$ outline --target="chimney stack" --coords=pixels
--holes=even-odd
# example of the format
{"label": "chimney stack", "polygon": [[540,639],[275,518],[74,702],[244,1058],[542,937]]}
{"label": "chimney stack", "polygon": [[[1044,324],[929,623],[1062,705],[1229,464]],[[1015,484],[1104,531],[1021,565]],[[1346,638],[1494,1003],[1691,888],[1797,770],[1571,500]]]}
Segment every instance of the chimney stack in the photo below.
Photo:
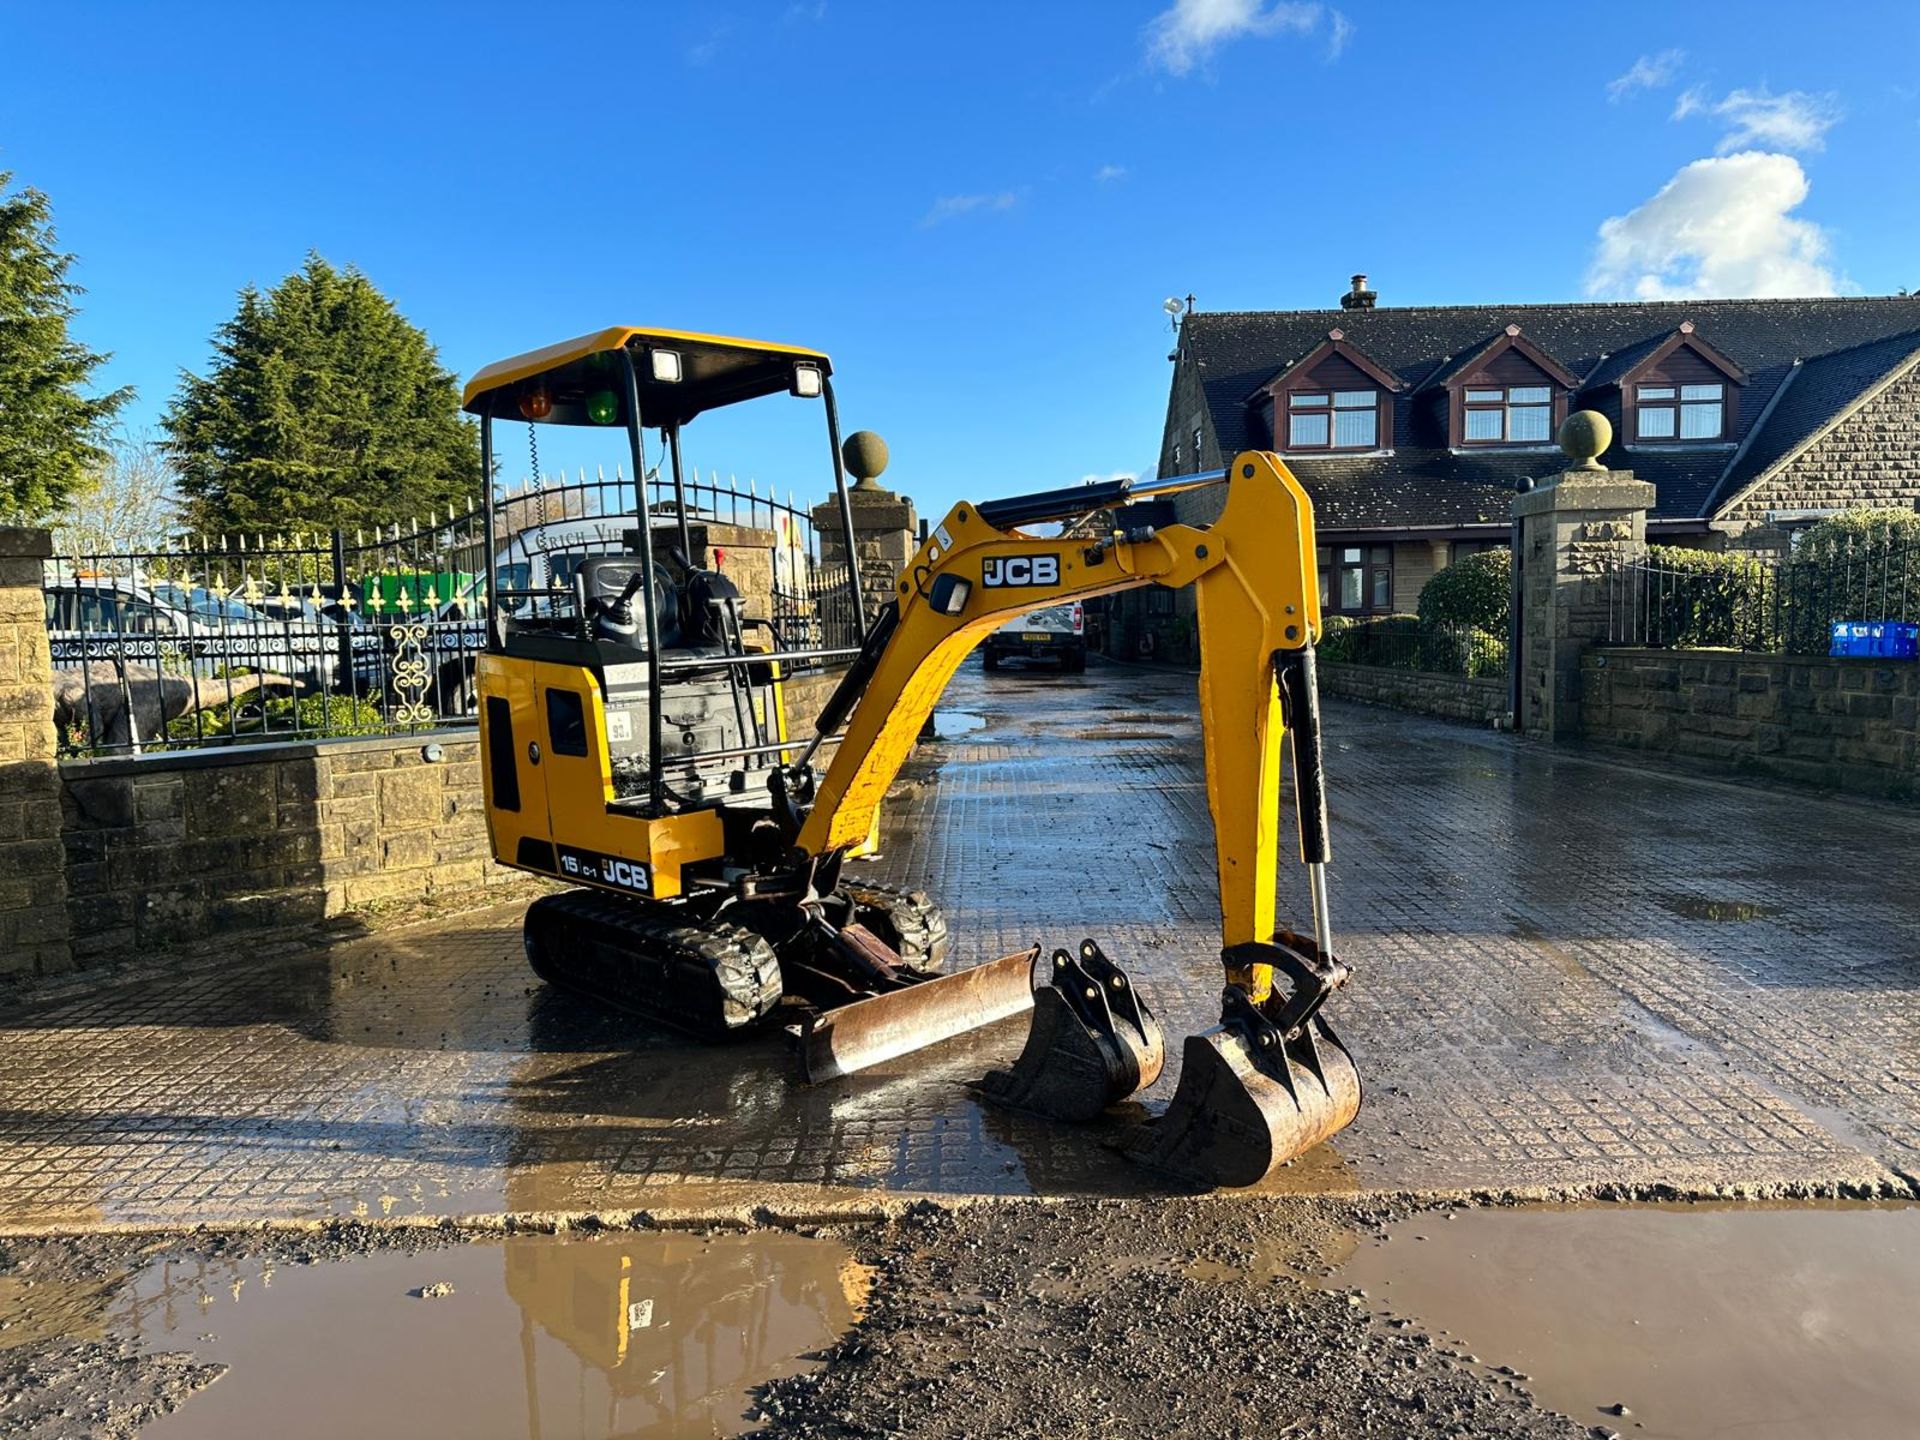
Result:
{"label": "chimney stack", "polygon": [[1363,273],[1356,273],[1351,278],[1351,289],[1339,297],[1342,308],[1349,310],[1369,310],[1375,307],[1378,297],[1377,292],[1367,288],[1367,276]]}

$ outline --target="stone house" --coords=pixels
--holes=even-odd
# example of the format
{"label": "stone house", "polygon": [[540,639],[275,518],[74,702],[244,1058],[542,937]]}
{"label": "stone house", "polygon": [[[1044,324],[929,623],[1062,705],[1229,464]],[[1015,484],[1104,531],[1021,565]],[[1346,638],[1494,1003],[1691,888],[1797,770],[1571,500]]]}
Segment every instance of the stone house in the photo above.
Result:
{"label": "stone house", "polygon": [[[1712,548],[1784,549],[1794,528],[1838,510],[1867,504],[1908,506],[1920,499],[1920,297],[1385,307],[1359,275],[1336,309],[1188,314],[1180,326],[1159,463],[1161,476],[1214,470],[1244,447],[1279,450],[1314,497],[1325,609],[1344,614],[1411,612],[1429,576],[1465,553],[1506,544],[1515,483],[1562,468],[1554,434],[1567,412],[1595,408],[1613,421],[1615,439],[1602,462],[1655,485],[1649,540]],[[1176,497],[1180,519],[1205,522],[1217,514],[1218,490]]]}

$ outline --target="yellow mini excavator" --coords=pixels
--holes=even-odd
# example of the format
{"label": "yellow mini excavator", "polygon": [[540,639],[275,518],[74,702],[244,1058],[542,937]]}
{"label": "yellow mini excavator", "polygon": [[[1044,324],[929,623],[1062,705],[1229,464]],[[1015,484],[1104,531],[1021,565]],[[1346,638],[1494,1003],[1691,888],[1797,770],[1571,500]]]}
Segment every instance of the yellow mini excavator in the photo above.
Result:
{"label": "yellow mini excavator", "polygon": [[[538,585],[499,563],[500,519],[488,495],[488,647],[478,667],[487,810],[494,856],[502,863],[575,884],[528,907],[524,941],[541,978],[708,1039],[784,1024],[797,1037],[802,1080],[826,1081],[1031,1009],[1025,1049],[979,1087],[989,1101],[1066,1120],[1087,1121],[1156,1079],[1164,1056],[1160,1027],[1125,973],[1092,941],[1043,957],[1040,948],[943,975],[948,925],[928,896],[850,879],[843,862],[874,847],[882,799],[959,664],[997,625],[1036,607],[1153,585],[1196,589],[1205,767],[1219,875],[1225,980],[1219,1024],[1186,1039],[1177,1091],[1164,1114],[1127,1132],[1122,1146],[1151,1168],[1205,1184],[1247,1184],[1344,1127],[1359,1110],[1360,1081],[1321,1009],[1349,972],[1333,955],[1324,874],[1328,849],[1313,652],[1320,624],[1311,503],[1277,455],[1247,451],[1223,471],[1141,484],[1122,480],[956,506],[930,531],[875,614],[865,610],[828,357],[810,349],[666,330],[614,327],[484,368],[465,388],[491,476],[495,421],[623,427],[634,470],[627,522],[596,528],[619,541],[548,567]],[[821,404],[838,496],[851,633],[840,647],[745,610],[729,577],[697,565],[681,459],[682,429],[713,410],[777,395]],[[1290,740],[1301,843],[1313,909],[1311,937],[1276,927],[1281,745]],[[1221,516],[1212,526],[1125,527],[1130,501],[1205,486],[1225,488]],[[804,740],[787,732],[782,669],[841,661],[847,669]],[[1119,527],[1095,539],[1035,536],[1031,529],[1110,510]],[[649,502],[647,432],[657,431],[673,498]]]}

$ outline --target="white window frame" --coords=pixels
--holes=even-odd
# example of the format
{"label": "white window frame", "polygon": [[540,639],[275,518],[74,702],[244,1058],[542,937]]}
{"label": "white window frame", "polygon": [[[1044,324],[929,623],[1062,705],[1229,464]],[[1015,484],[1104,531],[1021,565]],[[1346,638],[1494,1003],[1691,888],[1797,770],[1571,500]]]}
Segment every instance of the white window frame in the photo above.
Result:
{"label": "white window frame", "polygon": [[[1378,449],[1380,441],[1379,392],[1374,390],[1328,390],[1288,392],[1286,447],[1288,451],[1322,451],[1364,453]],[[1363,443],[1344,445],[1338,443],[1340,419],[1345,416],[1363,415],[1370,416],[1372,431],[1370,438]],[[1296,440],[1293,421],[1297,418],[1319,418],[1325,422],[1325,438],[1319,442]]]}
{"label": "white window frame", "polygon": [[[1549,383],[1518,385],[1471,385],[1463,388],[1461,399],[1462,413],[1461,444],[1477,446],[1508,444],[1545,445],[1553,440],[1553,413],[1557,400],[1554,386]],[[1546,430],[1543,435],[1513,438],[1515,411],[1545,412]],[[1476,417],[1492,417],[1497,423],[1497,433],[1492,435],[1473,435],[1471,429]],[[1545,393],[1544,401],[1530,399],[1515,401],[1514,394],[1523,391],[1540,391]]]}
{"label": "white window frame", "polygon": [[[1710,443],[1727,439],[1728,385],[1724,382],[1688,384],[1677,382],[1646,382],[1635,386],[1635,439],[1660,444],[1677,443]],[[1711,433],[1688,434],[1688,420],[1709,411],[1716,412],[1717,426]],[[1668,427],[1665,433],[1649,433],[1645,425],[1649,414],[1663,416]]]}

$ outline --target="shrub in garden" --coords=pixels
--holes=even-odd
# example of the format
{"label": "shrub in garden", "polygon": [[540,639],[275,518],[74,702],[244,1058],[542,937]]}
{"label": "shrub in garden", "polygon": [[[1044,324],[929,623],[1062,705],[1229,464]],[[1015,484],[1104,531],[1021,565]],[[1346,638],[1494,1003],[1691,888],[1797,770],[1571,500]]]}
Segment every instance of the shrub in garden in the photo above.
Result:
{"label": "shrub in garden", "polygon": [[1416,615],[1401,614],[1362,618],[1335,616],[1325,618],[1318,654],[1324,661],[1468,676],[1498,676],[1505,673],[1507,646],[1505,633],[1457,623],[1430,622]]}
{"label": "shrub in garden", "polygon": [[1505,632],[1497,633],[1476,626],[1451,624],[1430,624],[1423,627],[1419,668],[1430,672],[1476,678],[1501,676],[1506,673],[1507,637]]}
{"label": "shrub in garden", "polygon": [[263,699],[258,696],[245,697],[229,705],[210,706],[175,719],[168,725],[168,737],[179,740],[232,738],[237,743],[278,740],[298,734],[299,739],[384,734],[389,728],[377,705],[355,697],[318,693],[296,698]]}
{"label": "shrub in garden", "polygon": [[1321,633],[1316,647],[1319,659],[1340,663],[1351,662],[1354,642],[1351,635],[1356,623],[1352,617],[1332,615],[1323,617]]}
{"label": "shrub in garden", "polygon": [[1417,605],[1420,620],[1470,626],[1505,635],[1509,624],[1511,577],[1511,552],[1503,548],[1466,556],[1434,574],[1424,586]]}
{"label": "shrub in garden", "polygon": [[1805,530],[1793,552],[1796,559],[1834,554],[1851,549],[1894,548],[1920,546],[1920,510],[1887,508],[1852,510],[1828,517]]}

